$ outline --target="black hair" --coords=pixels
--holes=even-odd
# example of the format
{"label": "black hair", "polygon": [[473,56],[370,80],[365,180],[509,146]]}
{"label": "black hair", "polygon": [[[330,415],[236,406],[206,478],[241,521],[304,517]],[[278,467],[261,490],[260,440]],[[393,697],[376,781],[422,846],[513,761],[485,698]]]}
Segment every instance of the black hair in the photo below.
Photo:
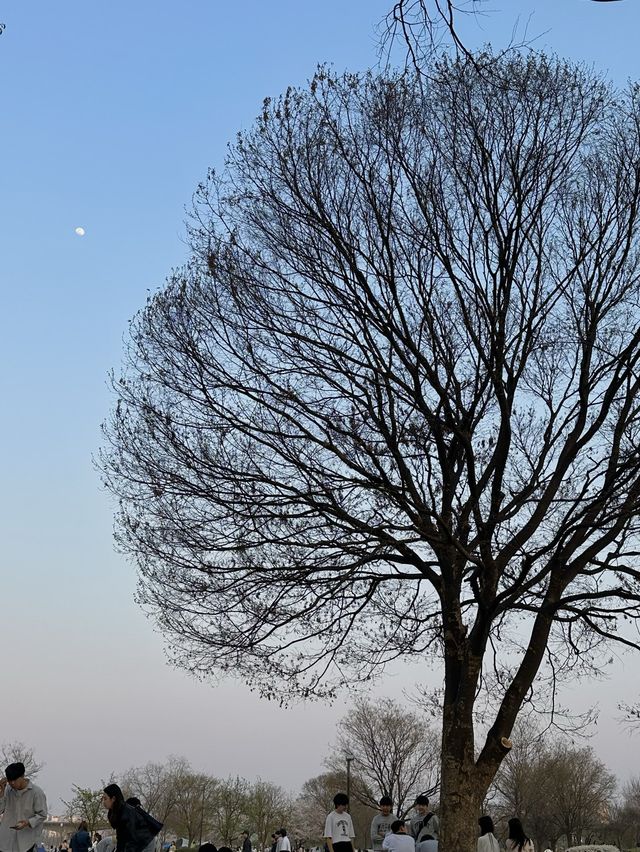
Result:
{"label": "black hair", "polygon": [[82,820],[78,825],[78,831],[88,831],[88,826],[86,821]]}
{"label": "black hair", "polygon": [[218,852],[216,847],[213,843],[207,842],[200,845],[198,852]]}
{"label": "black hair", "polygon": [[393,803],[391,797],[385,795],[380,798],[379,803],[380,806],[387,806],[392,807]]}
{"label": "black hair", "polygon": [[25,774],[25,765],[21,762],[16,762],[8,765],[5,770],[5,775],[8,781],[15,781],[24,776]]}
{"label": "black hair", "polygon": [[334,796],[333,801],[334,807],[338,808],[337,807],[342,805],[347,806],[349,803],[349,798],[346,794],[342,793],[338,793]]}
{"label": "black hair", "polygon": [[115,827],[119,820],[120,811],[125,807],[125,800],[121,789],[116,783],[111,783],[105,787],[103,792],[109,797],[115,799],[113,806],[108,810],[107,817],[109,822],[112,827]]}
{"label": "black hair", "polygon": [[[283,837],[286,837],[287,835],[286,829],[284,827],[280,829],[278,833]],[[220,852],[220,850],[217,851]]]}
{"label": "black hair", "polygon": [[401,827],[405,825],[405,821],[400,819],[396,819],[391,825],[391,832],[396,835],[399,831]]}
{"label": "black hair", "polygon": [[126,804],[128,804],[134,807],[141,807],[141,800],[137,797],[133,796],[126,799]]}
{"label": "black hair", "polygon": [[494,833],[494,824],[492,819],[489,815],[485,815],[478,818],[478,823],[480,827],[481,832],[481,836],[490,833]]}
{"label": "black hair", "polygon": [[508,836],[510,840],[514,841],[519,852],[522,852],[525,845],[529,840],[525,833],[521,822],[519,818],[512,818],[508,820],[509,832]]}
{"label": "black hair", "polygon": [[422,805],[427,806],[429,803],[429,799],[426,795],[422,794],[418,796],[417,796],[415,801],[415,805]]}

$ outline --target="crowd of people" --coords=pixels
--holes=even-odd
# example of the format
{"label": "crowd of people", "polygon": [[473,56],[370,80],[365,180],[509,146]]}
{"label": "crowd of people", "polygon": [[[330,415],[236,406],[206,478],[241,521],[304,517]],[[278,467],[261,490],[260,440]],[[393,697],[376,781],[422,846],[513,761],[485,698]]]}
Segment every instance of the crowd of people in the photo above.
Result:
{"label": "crowd of people", "polygon": [[[393,803],[390,797],[384,795],[379,801],[379,812],[374,817],[371,824],[371,845],[373,852],[437,852],[440,828],[438,816],[429,807],[429,799],[425,794],[416,798],[413,808],[414,816],[410,820],[406,820],[393,813]],[[328,852],[355,852],[355,833],[351,817],[347,811],[349,800],[345,794],[339,792],[334,798],[334,809],[326,818],[324,836]],[[520,820],[515,817],[508,822],[509,834],[505,844],[505,852],[534,852],[533,842],[526,834]],[[494,825],[491,816],[485,815],[478,818],[479,834],[476,852],[500,852],[500,845],[494,833]]]}
{"label": "crowd of people", "polygon": [[[108,822],[115,834],[115,838],[98,834],[91,838],[86,822],[81,822],[69,841],[47,850],[43,843],[43,827],[47,817],[46,797],[42,789],[25,776],[25,766],[18,762],[6,767],[4,778],[0,779],[0,852],[156,852],[156,838],[164,825],[143,809],[138,798],[125,798],[120,787],[113,782],[104,788],[102,802],[106,810]],[[425,794],[415,799],[413,819],[406,820],[393,813],[393,801],[386,795],[379,800],[379,811],[371,822],[371,844],[373,852],[437,852],[440,828],[438,816],[429,807],[429,799]],[[325,852],[356,852],[353,822],[348,810],[349,798],[345,793],[337,793],[333,799],[334,809],[327,815],[324,830]],[[505,845],[506,852],[534,852],[533,843],[527,836],[519,819],[509,819],[509,836]],[[477,852],[501,852],[491,816],[480,816]],[[291,844],[285,827],[272,834],[271,852],[291,852]],[[199,847],[199,852],[233,852],[229,847],[205,843]],[[252,852],[250,833],[243,831],[241,852]],[[168,851],[175,852],[175,845]]]}

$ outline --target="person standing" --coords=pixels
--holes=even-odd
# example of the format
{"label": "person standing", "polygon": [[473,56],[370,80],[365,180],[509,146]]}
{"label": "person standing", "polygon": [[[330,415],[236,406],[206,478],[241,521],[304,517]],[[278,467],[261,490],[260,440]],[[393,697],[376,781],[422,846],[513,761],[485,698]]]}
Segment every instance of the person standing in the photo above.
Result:
{"label": "person standing", "polygon": [[46,797],[42,789],[25,777],[25,767],[21,761],[6,766],[5,777],[0,780],[0,814],[2,818],[0,825],[0,852],[29,852],[33,847],[42,843],[43,825],[47,816],[47,808]]}
{"label": "person standing", "polygon": [[71,852],[89,852],[91,845],[91,838],[89,833],[87,823],[81,820],[75,833],[71,836],[70,841]]}
{"label": "person standing", "polygon": [[511,818],[508,822],[509,833],[508,838],[505,844],[505,849],[509,852],[534,852],[534,845],[532,841],[525,833],[520,819],[516,818]]}
{"label": "person standing", "polygon": [[291,852],[291,846],[289,838],[288,838],[286,829],[283,827],[276,833],[278,836],[276,848],[278,852]]}
{"label": "person standing", "polygon": [[392,800],[389,796],[382,796],[379,801],[379,806],[380,812],[374,816],[371,825],[371,833],[372,849],[376,852],[382,852],[384,838],[392,829],[392,823],[398,818],[392,814],[392,809],[393,805]]}
{"label": "person standing", "polygon": [[351,816],[346,811],[349,801],[348,795],[339,793],[334,796],[333,802],[335,809],[327,815],[325,823],[324,838],[329,852],[355,852],[355,847],[353,841],[355,833]]}
{"label": "person standing", "polygon": [[439,820],[433,811],[429,810],[429,798],[425,795],[420,795],[416,798],[414,806],[418,814],[411,822],[411,833],[416,843],[416,852],[428,852],[428,847],[423,849],[420,845],[423,841],[432,840],[438,840],[439,836]]}
{"label": "person standing", "polygon": [[250,833],[246,830],[242,832],[242,852],[252,852],[252,846],[250,838]]}
{"label": "person standing", "polygon": [[481,833],[477,843],[477,852],[499,852],[499,844],[494,835],[494,826],[492,818],[486,815],[480,817],[478,821]]}

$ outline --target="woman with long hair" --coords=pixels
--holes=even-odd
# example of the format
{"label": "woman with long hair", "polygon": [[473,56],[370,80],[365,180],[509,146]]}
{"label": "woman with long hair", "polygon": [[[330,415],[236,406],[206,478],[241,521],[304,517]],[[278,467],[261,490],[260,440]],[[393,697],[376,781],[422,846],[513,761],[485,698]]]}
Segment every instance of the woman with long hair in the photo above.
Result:
{"label": "woman with long hair", "polygon": [[505,846],[507,852],[534,852],[534,845],[531,839],[526,836],[520,819],[513,818],[508,821],[509,833]]}
{"label": "woman with long hair", "polygon": [[499,852],[499,844],[494,835],[494,826],[492,818],[487,815],[480,817],[478,821],[480,829],[480,836],[477,843],[477,852]]}
{"label": "woman with long hair", "polygon": [[141,852],[151,841],[156,836],[151,831],[145,820],[139,818],[135,808],[126,803],[121,788],[113,782],[104,788],[102,802],[107,811],[107,816],[109,823],[116,832],[116,852]]}

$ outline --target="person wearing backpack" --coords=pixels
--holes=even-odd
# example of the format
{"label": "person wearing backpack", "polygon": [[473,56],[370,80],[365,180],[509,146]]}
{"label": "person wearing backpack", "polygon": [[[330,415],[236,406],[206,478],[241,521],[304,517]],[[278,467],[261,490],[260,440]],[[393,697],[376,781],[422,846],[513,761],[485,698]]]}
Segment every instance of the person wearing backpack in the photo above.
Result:
{"label": "person wearing backpack", "polygon": [[433,811],[429,811],[429,798],[425,795],[419,795],[415,801],[414,807],[418,814],[411,820],[411,833],[416,843],[416,852],[422,852],[420,844],[426,840],[439,840],[439,820]]}

